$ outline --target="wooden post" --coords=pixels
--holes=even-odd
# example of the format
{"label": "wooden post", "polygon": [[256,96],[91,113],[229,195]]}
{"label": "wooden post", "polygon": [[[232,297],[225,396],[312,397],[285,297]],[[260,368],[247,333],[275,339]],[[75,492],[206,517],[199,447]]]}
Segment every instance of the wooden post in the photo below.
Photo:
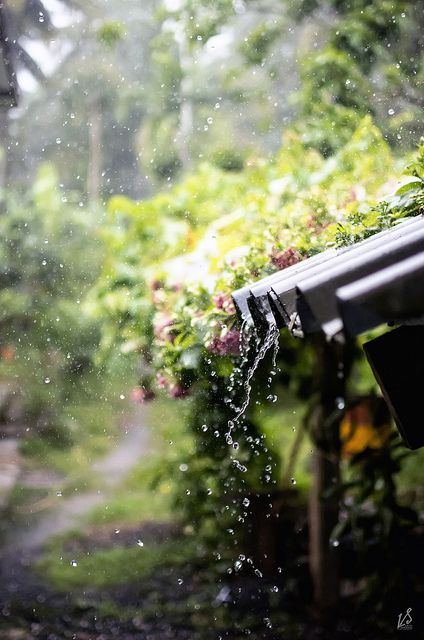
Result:
{"label": "wooden post", "polygon": [[340,482],[340,443],[339,430],[345,393],[346,379],[350,369],[351,355],[352,350],[350,345],[330,343],[322,335],[315,340],[316,367],[315,374],[316,405],[311,413],[310,425],[311,435],[314,445],[312,473],[312,485],[309,502],[309,528],[310,532],[309,551],[310,568],[314,594],[314,604],[320,613],[331,611],[338,606],[340,591],[339,560],[337,541],[332,545],[330,541],[331,532],[338,522],[339,510],[339,496],[336,490]]}

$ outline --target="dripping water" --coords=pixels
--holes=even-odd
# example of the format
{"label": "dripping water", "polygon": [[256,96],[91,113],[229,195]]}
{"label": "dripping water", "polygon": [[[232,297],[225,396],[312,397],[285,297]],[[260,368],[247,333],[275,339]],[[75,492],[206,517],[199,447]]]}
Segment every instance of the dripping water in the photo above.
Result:
{"label": "dripping water", "polygon": [[[251,381],[259,365],[272,346],[273,348],[272,370],[275,371],[276,365],[276,361],[279,345],[279,332],[278,327],[274,324],[270,324],[260,346],[257,350],[254,358],[243,378],[242,387],[244,394],[244,398],[240,407],[236,407],[232,405],[236,412],[234,417],[228,421],[228,429],[225,435],[227,441],[230,445],[232,442],[231,434],[236,424],[245,413],[250,403],[251,391]],[[253,340],[248,339],[247,347],[242,352],[243,358],[238,368],[239,373],[244,374],[245,367],[249,360],[249,355],[252,348]],[[251,337],[244,330],[242,335]],[[257,342],[259,338],[256,333]],[[246,337],[241,339],[245,341]],[[234,393],[234,386],[232,390]]]}

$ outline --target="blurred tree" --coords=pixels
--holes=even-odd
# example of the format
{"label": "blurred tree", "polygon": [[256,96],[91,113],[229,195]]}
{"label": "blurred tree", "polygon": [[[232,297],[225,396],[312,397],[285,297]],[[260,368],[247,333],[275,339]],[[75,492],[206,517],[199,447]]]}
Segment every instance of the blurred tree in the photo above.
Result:
{"label": "blurred tree", "polygon": [[[17,135],[20,144],[15,153],[16,160],[14,178],[18,181],[32,176],[42,158],[54,160],[58,166],[62,181],[66,188],[79,190],[83,200],[87,194],[92,199],[108,197],[112,193],[124,192],[138,197],[149,188],[140,176],[136,138],[143,115],[145,84],[149,73],[148,54],[149,43],[156,28],[151,19],[155,1],[141,5],[135,1],[129,4],[124,15],[120,2],[109,3],[106,10],[94,2],[89,3],[68,27],[64,27],[57,36],[66,54],[59,70],[40,86],[37,92],[22,104]],[[46,101],[49,105],[46,113]]]}
{"label": "blurred tree", "polygon": [[59,188],[57,173],[52,165],[43,165],[30,191],[26,194],[9,191],[3,202],[4,215],[0,217],[0,348],[13,353],[13,362],[20,372],[21,394],[28,414],[27,419],[35,423],[41,414],[47,414],[49,420],[55,418],[54,413],[72,388],[79,374],[90,368],[99,339],[98,325],[82,315],[81,306],[85,292],[96,278],[102,254],[102,245],[97,233],[97,221],[91,212],[84,210]]}

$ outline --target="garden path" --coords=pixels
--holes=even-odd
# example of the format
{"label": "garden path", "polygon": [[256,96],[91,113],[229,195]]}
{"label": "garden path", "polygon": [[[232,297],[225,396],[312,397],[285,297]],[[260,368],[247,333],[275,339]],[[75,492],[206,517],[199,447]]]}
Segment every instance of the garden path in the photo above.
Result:
{"label": "garden path", "polygon": [[[122,427],[123,434],[115,447],[108,455],[94,463],[92,467],[96,480],[96,489],[88,491],[80,491],[75,495],[58,497],[59,505],[51,509],[47,509],[45,514],[27,526],[12,530],[10,534],[6,539],[1,552],[3,556],[18,549],[22,551],[31,551],[43,545],[50,538],[78,525],[79,520],[89,513],[93,508],[107,501],[113,489],[119,485],[125,477],[139,462],[141,457],[148,455],[152,450],[152,444],[149,430],[145,423],[145,418],[142,407],[138,407],[124,421]],[[57,485],[53,476],[51,480],[53,489]]]}

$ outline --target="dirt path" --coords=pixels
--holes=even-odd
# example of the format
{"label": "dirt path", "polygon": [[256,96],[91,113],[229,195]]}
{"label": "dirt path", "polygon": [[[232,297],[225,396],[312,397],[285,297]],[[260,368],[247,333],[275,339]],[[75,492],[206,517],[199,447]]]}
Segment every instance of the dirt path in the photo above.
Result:
{"label": "dirt path", "polygon": [[74,526],[78,526],[79,520],[89,513],[95,507],[107,501],[114,488],[118,486],[129,472],[139,463],[141,457],[148,455],[152,450],[151,440],[142,409],[137,409],[124,424],[122,429],[123,435],[117,445],[106,457],[95,462],[92,468],[96,476],[97,489],[72,496],[60,498],[60,503],[56,508],[51,509],[34,523],[30,523],[24,528],[13,530],[6,539],[0,554],[4,557],[19,550],[23,552],[29,552],[41,546],[50,538]]}
{"label": "dirt path", "polygon": [[0,440],[0,512],[6,505],[10,494],[15,484],[19,474],[20,466],[20,458],[18,444],[18,440],[13,438],[8,438]]}

